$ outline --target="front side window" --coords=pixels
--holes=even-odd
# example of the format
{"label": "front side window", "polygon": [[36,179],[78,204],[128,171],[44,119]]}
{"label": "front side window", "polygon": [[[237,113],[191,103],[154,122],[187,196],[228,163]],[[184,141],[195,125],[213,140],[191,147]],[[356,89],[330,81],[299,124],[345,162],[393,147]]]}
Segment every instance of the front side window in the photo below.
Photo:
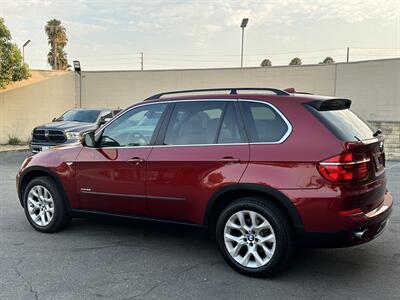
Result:
{"label": "front side window", "polygon": [[251,142],[271,143],[278,142],[284,137],[288,130],[288,125],[274,108],[266,104],[255,102],[245,101],[241,101],[241,105],[244,117],[244,121],[250,136]]}
{"label": "front side window", "polygon": [[212,102],[210,101],[194,101],[188,102],[176,103],[175,107],[168,125],[164,141],[164,145],[176,145],[211,144],[216,143],[217,139],[217,135],[221,118],[227,102],[219,101]]}
{"label": "front side window", "polygon": [[153,104],[151,105],[146,105],[141,107],[135,108],[124,114],[106,127],[102,133],[100,141],[100,147],[118,147],[141,146],[145,146],[149,145],[154,133],[156,127],[167,105],[168,104]]}

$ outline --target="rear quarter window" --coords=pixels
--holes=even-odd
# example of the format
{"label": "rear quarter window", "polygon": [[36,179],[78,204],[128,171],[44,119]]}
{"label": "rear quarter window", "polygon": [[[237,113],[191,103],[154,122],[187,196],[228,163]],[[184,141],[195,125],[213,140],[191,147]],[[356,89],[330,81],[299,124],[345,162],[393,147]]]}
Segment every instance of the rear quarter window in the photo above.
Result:
{"label": "rear quarter window", "polygon": [[351,141],[364,140],[373,138],[374,128],[349,109],[323,111],[319,111],[313,107],[307,106],[310,111],[329,129],[340,139],[344,141]]}
{"label": "rear quarter window", "polygon": [[250,136],[251,142],[262,143],[276,143],[282,140],[287,133],[289,129],[288,125],[276,109],[271,106],[267,104],[257,102],[245,101],[241,101],[241,106],[243,113],[245,125],[248,132]]}

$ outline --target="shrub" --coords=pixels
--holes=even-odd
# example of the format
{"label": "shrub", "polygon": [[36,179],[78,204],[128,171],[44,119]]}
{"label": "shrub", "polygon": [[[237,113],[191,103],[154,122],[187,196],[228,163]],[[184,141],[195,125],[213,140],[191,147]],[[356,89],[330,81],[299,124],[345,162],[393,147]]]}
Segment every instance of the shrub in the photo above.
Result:
{"label": "shrub", "polygon": [[23,142],[17,137],[13,136],[9,136],[8,143],[10,145],[19,145]]}

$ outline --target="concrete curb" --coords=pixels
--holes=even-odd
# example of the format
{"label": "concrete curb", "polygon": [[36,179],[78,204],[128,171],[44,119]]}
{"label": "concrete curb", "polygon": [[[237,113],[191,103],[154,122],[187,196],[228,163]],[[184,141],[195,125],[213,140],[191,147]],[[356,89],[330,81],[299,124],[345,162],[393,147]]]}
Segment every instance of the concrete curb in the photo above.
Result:
{"label": "concrete curb", "polygon": [[25,148],[17,149],[8,149],[4,150],[0,149],[0,153],[13,152],[18,152],[29,151],[29,147]]}

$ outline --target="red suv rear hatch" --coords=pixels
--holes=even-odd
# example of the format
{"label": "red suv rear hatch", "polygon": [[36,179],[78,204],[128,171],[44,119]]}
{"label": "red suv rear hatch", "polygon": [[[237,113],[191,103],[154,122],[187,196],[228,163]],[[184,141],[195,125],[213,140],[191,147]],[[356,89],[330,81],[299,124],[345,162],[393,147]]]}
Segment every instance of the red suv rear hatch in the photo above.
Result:
{"label": "red suv rear hatch", "polygon": [[380,131],[373,128],[350,110],[351,101],[346,99],[331,99],[327,100],[317,100],[305,104],[312,114],[318,118],[335,136],[343,142],[344,148],[343,152],[319,162],[317,167],[322,177],[331,182],[340,186],[343,196],[349,195],[348,201],[343,204],[345,209],[361,209],[364,213],[368,212],[377,207],[383,202],[386,191],[386,181],[384,173],[385,160],[384,145],[384,137],[380,135]]}

